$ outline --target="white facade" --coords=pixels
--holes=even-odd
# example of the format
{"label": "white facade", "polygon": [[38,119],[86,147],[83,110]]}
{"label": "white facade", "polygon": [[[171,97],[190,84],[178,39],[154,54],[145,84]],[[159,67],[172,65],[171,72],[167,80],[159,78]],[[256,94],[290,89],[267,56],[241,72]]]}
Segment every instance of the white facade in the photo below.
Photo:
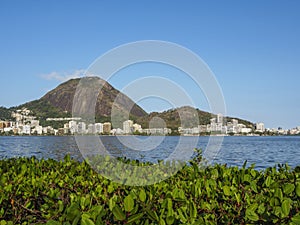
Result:
{"label": "white facade", "polygon": [[103,123],[96,123],[95,126],[95,131],[98,135],[99,134],[103,133]]}
{"label": "white facade", "polygon": [[127,120],[123,122],[123,130],[124,134],[131,134],[133,130],[133,121],[131,120]]}
{"label": "white facade", "polygon": [[73,121],[69,121],[69,127],[71,134],[77,133],[78,131],[78,129],[77,122],[72,120]]}
{"label": "white facade", "polygon": [[265,130],[264,123],[260,122],[261,123],[256,123],[256,131],[260,132],[264,132]]}
{"label": "white facade", "polygon": [[88,127],[88,133],[91,134],[95,134],[95,125],[93,124],[89,124]]}
{"label": "white facade", "polygon": [[23,135],[24,134],[30,135],[31,133],[31,129],[30,125],[24,125],[22,131]]}
{"label": "white facade", "polygon": [[224,118],[222,114],[220,113],[218,114],[217,115],[217,123],[219,123],[223,124],[223,118]]}
{"label": "white facade", "polygon": [[86,124],[83,122],[79,122],[78,125],[78,133],[83,134],[87,133],[86,132]]}
{"label": "white facade", "polygon": [[134,132],[138,132],[142,133],[142,129],[143,130],[140,124],[135,123],[134,125],[133,123],[133,130]]}

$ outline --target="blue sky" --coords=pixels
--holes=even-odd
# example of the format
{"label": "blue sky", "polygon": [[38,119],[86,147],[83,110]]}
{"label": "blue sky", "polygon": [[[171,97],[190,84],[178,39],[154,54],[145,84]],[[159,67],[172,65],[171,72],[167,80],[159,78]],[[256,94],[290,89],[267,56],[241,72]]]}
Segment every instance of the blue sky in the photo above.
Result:
{"label": "blue sky", "polygon": [[[165,1],[25,1],[0,1],[0,43],[1,105],[9,107],[42,97],[49,90],[54,88],[65,79],[78,76],[98,57],[109,50],[125,43],[142,40],[162,40],[176,43],[193,51],[205,61],[214,73],[223,91],[228,115],[240,117],[254,122],[263,121],[267,127],[279,127],[290,128],[300,125],[300,25],[300,2],[295,0],[286,1]],[[119,89],[136,76],[123,76],[122,79],[112,79],[111,83]],[[207,104],[199,100],[197,92],[191,85],[189,89],[199,109],[207,109]],[[189,81],[179,76],[174,81],[185,87],[189,87]],[[148,106],[147,111],[155,110],[156,100],[140,103]],[[157,110],[163,110],[162,104],[157,104]],[[140,71],[146,76],[146,71]]]}

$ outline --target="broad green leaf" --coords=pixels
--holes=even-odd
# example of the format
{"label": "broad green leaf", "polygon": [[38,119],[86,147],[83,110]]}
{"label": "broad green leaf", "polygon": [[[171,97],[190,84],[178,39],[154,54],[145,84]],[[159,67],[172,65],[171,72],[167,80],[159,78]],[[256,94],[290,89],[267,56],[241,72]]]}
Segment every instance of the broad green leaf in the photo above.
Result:
{"label": "broad green leaf", "polygon": [[266,187],[270,187],[270,186],[272,182],[271,176],[270,175],[266,178],[265,183]]}
{"label": "broad green leaf", "polygon": [[300,196],[300,183],[298,183],[296,187],[296,194],[299,198]]}
{"label": "broad green leaf", "polygon": [[275,206],[274,209],[274,213],[277,217],[281,217],[280,216],[282,213],[282,208],[278,206]]}
{"label": "broad green leaf", "polygon": [[139,195],[139,199],[143,202],[147,201],[146,200],[146,193],[144,189],[141,189]]}
{"label": "broad green leaf", "polygon": [[294,191],[295,187],[295,185],[293,184],[288,183],[284,185],[283,188],[283,192],[287,195],[288,195]]}
{"label": "broad green leaf", "polygon": [[82,225],[95,225],[95,223],[90,219],[90,215],[86,213],[84,213],[83,215],[82,213],[81,224]]}
{"label": "broad green leaf", "polygon": [[125,211],[130,212],[133,210],[134,206],[134,199],[130,196],[132,195],[129,195],[125,197],[124,201],[124,205]]}
{"label": "broad green leaf", "polygon": [[121,221],[125,220],[126,216],[124,212],[123,213],[122,209],[117,205],[116,204],[112,211],[114,216],[116,219]]}
{"label": "broad green leaf", "polygon": [[263,203],[261,203],[258,208],[257,212],[260,214],[263,214],[265,211],[265,207]]}
{"label": "broad green leaf", "polygon": [[258,207],[258,204],[256,203],[251,204],[253,205],[248,206],[248,209],[251,211],[255,212]]}
{"label": "broad green leaf", "polygon": [[290,211],[290,201],[287,199],[285,199],[282,203],[281,207],[281,211],[282,211],[284,217],[287,217],[289,215]]}
{"label": "broad green leaf", "polygon": [[298,213],[294,216],[293,216],[291,220],[293,220],[291,221],[298,225],[300,224],[300,213]]}
{"label": "broad green leaf", "polygon": [[253,181],[251,181],[250,184],[251,189],[256,193],[258,193],[257,186],[255,182]]}
{"label": "broad green leaf", "polygon": [[283,199],[283,194],[281,188],[276,188],[275,191],[274,196],[277,197],[281,202]]}
{"label": "broad green leaf", "polygon": [[175,220],[174,216],[167,216],[166,221],[167,224],[169,225],[173,224]]}
{"label": "broad green leaf", "polygon": [[258,221],[259,220],[259,216],[253,211],[249,209],[246,209],[246,216],[249,220],[254,221]]}
{"label": "broad green leaf", "polygon": [[163,218],[160,218],[159,223],[159,225],[166,225],[166,224]]}
{"label": "broad green leaf", "polygon": [[223,191],[226,196],[230,196],[231,194],[230,187],[228,186],[223,186]]}

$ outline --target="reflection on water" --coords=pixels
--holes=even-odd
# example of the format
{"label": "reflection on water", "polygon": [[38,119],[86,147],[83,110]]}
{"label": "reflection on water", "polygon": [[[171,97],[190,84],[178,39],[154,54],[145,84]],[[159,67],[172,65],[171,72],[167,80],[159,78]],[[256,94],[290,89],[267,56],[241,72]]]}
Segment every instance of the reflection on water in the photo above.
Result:
{"label": "reflection on water", "polygon": [[[280,163],[287,163],[293,167],[300,165],[300,137],[225,137],[221,149],[215,161],[217,163],[226,164],[230,166],[242,166],[245,160],[248,160],[248,165],[255,163],[257,169],[262,169]],[[180,137],[163,137],[159,137],[125,136],[121,137],[105,136],[101,136],[101,141],[110,155],[117,157],[119,156],[146,161],[156,162],[167,158],[174,152],[175,148],[178,152],[177,157],[181,159],[189,159],[194,146],[192,143],[196,143],[197,148],[205,149],[210,137]],[[72,158],[80,161],[84,160],[78,148],[74,136],[68,136],[61,137],[53,136],[14,136],[12,137],[0,137],[0,158],[27,157],[34,156],[38,158],[51,158],[61,160],[66,154],[70,154]],[[95,147],[93,154],[99,152]],[[180,142],[180,149],[177,149],[178,145]],[[138,151],[141,147],[144,151]],[[94,148],[90,146],[89,150]]]}

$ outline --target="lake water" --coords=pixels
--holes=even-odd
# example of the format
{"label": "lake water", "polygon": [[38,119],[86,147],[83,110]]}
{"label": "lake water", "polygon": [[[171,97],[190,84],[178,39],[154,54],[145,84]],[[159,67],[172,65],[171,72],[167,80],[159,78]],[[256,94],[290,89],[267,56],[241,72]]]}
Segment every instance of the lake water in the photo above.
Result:
{"label": "lake water", "polygon": [[[277,136],[275,137],[224,137],[220,150],[215,158],[214,162],[223,164],[225,163],[230,166],[242,166],[246,159],[249,165],[255,163],[257,169],[263,169],[267,167],[273,166],[279,163],[287,163],[292,167],[300,165],[300,136]],[[194,147],[205,149],[208,143],[209,137],[175,137],[177,136],[161,137],[123,136],[124,137],[101,136],[100,139],[108,153],[114,156],[124,156],[128,158],[137,159],[147,161],[155,162],[160,159],[166,159],[177,147],[180,148],[179,154],[184,158],[185,154],[189,154]],[[16,136],[4,137],[0,137],[0,158],[27,157],[34,156],[38,158],[51,158],[61,160],[66,154],[70,154],[72,158],[81,161],[83,158],[75,140],[74,136]],[[143,149],[143,151],[139,151],[136,149]]]}

